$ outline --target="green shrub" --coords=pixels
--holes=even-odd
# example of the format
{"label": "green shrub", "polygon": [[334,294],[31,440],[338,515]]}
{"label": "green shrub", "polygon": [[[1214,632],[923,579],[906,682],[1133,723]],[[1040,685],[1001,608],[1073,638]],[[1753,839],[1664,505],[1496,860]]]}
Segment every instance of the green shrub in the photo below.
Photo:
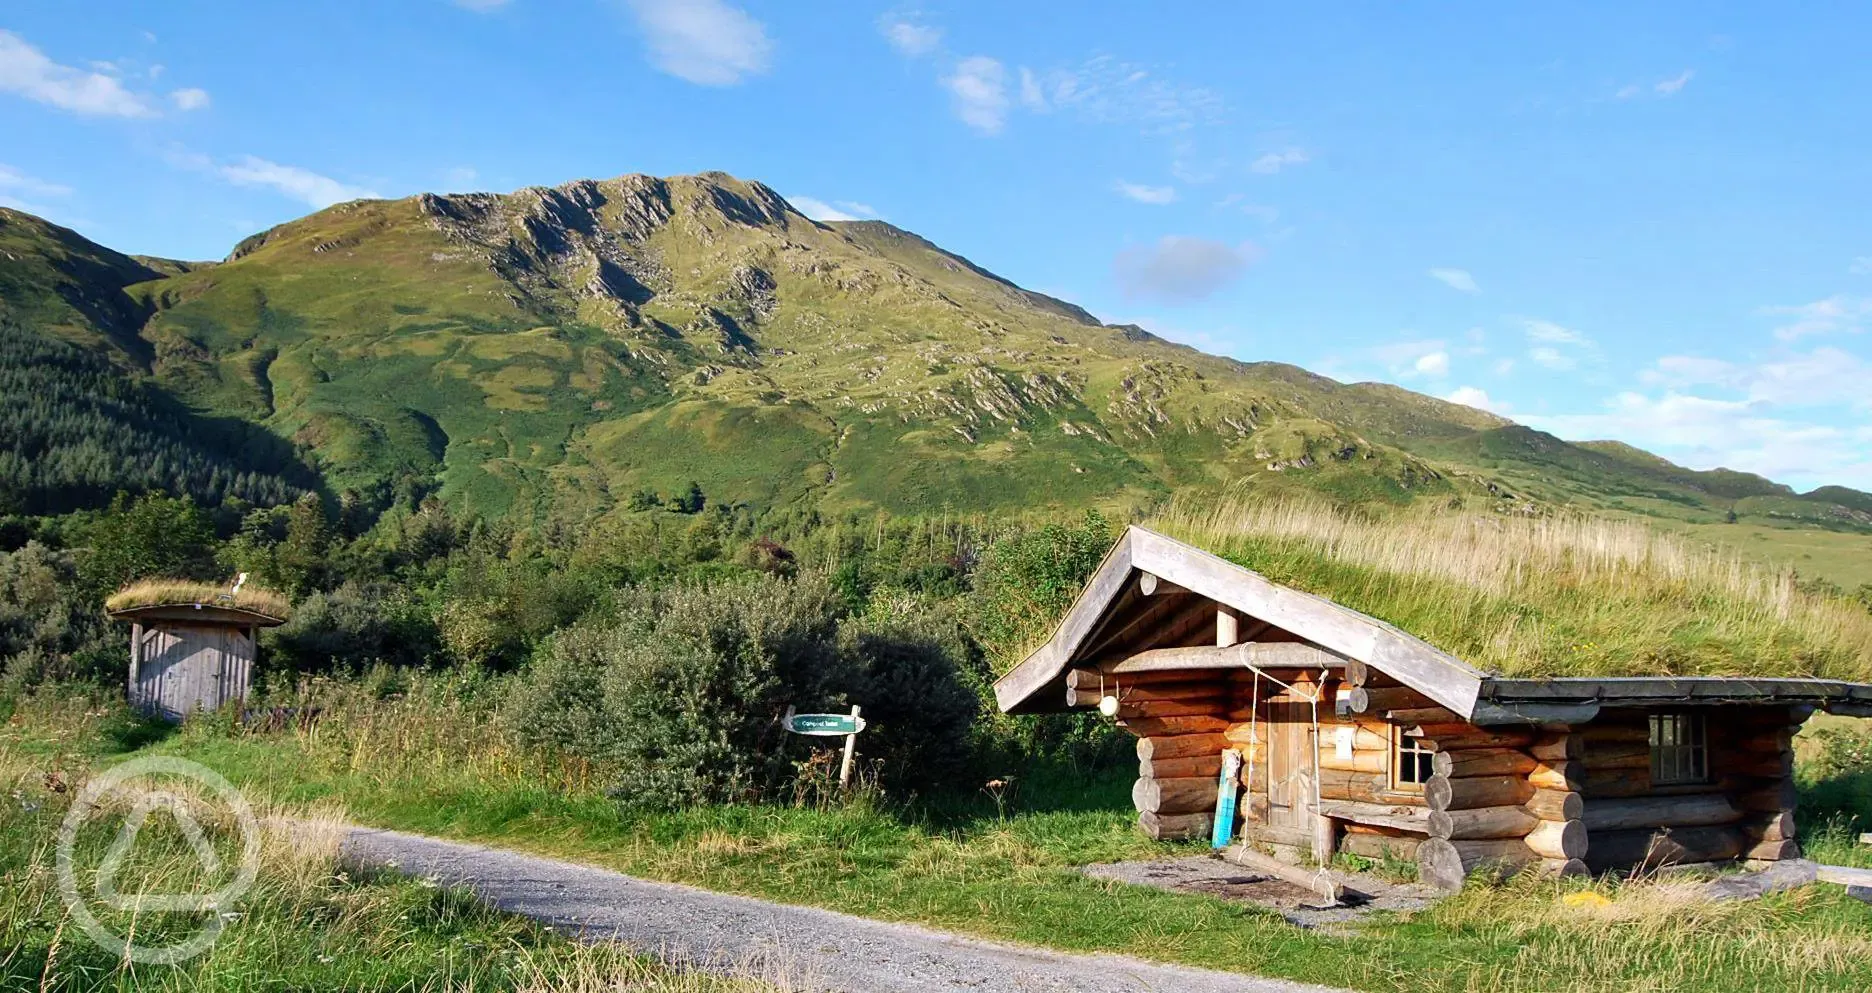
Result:
{"label": "green shrub", "polygon": [[378,663],[403,666],[422,665],[439,655],[441,645],[435,621],[426,607],[402,589],[385,583],[348,583],[334,591],[313,593],[297,605],[291,621],[269,633],[265,642],[273,667],[303,672],[323,672],[338,668],[359,668]]}
{"label": "green shrub", "polygon": [[1037,529],[1007,534],[990,544],[975,577],[971,600],[973,625],[997,672],[1004,672],[1047,635],[1073,601],[1114,541],[1114,528],[1099,512],[1089,510],[1078,524],[1051,524]]}
{"label": "green shrub", "polygon": [[860,751],[877,761],[882,780],[902,786],[954,776],[963,765],[977,699],[961,680],[954,638],[943,638],[940,621],[913,622],[898,618],[852,618],[828,582],[817,574],[794,580],[764,575],[696,581],[623,592],[615,622],[589,624],[560,635],[518,683],[506,715],[513,731],[526,744],[560,749],[610,769],[615,797],[626,806],[665,809],[712,802],[731,802],[781,796],[797,765],[816,745],[786,732],[780,721],[789,705],[803,712],[843,709],[856,702],[875,710],[876,724],[859,740]]}
{"label": "green shrub", "polygon": [[867,614],[847,619],[840,627],[840,652],[858,671],[863,689],[851,698],[862,706],[867,728],[857,741],[860,754],[879,771],[881,786],[901,794],[957,785],[975,770],[969,742],[991,692],[989,673],[981,652],[949,605],[921,597],[902,596],[881,604],[875,597]]}
{"label": "green shrub", "polygon": [[0,553],[0,685],[0,692],[16,692],[48,682],[74,680],[101,684],[123,679],[129,631],[106,620],[99,603],[78,583],[79,571],[73,554],[32,541],[16,552]]}

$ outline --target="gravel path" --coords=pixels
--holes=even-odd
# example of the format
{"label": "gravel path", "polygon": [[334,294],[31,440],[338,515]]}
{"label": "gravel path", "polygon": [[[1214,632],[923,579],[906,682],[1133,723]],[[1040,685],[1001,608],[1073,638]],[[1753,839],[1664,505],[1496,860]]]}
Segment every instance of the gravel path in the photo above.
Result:
{"label": "gravel path", "polygon": [[756,975],[795,990],[883,993],[966,989],[975,993],[1035,993],[1040,990],[1079,993],[1344,993],[1327,988],[1221,972],[1156,964],[1117,955],[1079,955],[989,942],[926,929],[639,879],[611,871],[502,850],[389,831],[354,828],[345,841],[346,854],[355,861],[468,887],[500,909],[530,917],[590,940],[616,940],[671,963]]}

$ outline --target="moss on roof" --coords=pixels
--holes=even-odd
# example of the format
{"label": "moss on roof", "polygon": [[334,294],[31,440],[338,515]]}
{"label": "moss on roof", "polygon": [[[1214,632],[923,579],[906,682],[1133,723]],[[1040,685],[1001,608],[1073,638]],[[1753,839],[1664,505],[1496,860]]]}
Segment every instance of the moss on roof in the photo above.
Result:
{"label": "moss on roof", "polygon": [[229,593],[230,585],[167,579],[150,579],[134,582],[106,599],[105,607],[112,613],[141,608],[167,606],[190,606],[199,605],[241,610],[282,622],[291,618],[291,605],[285,597],[272,591],[245,585],[238,593]]}
{"label": "moss on roof", "polygon": [[1311,592],[1395,625],[1479,668],[1509,677],[1602,677],[1664,675],[1818,677],[1872,683],[1872,613],[1856,603],[1802,592],[1792,572],[1768,570],[1636,523],[1570,516],[1531,519],[1419,511],[1379,517],[1307,503],[1238,503],[1219,506],[1176,505],[1148,526],[1261,573],[1276,582]]}

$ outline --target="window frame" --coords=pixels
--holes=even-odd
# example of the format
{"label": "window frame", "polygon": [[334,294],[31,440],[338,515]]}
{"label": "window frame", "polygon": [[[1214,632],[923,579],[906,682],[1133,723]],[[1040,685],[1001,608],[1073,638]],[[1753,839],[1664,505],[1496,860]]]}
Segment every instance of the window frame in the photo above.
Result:
{"label": "window frame", "polygon": [[[1421,794],[1430,778],[1434,775],[1434,751],[1424,748],[1422,740],[1405,734],[1405,728],[1400,725],[1392,725],[1389,786],[1393,792]],[[1405,779],[1406,768],[1419,774],[1421,779]]]}
{"label": "window frame", "polygon": [[1660,711],[1647,714],[1650,783],[1655,787],[1706,785],[1714,781],[1710,760],[1707,715],[1692,711]]}

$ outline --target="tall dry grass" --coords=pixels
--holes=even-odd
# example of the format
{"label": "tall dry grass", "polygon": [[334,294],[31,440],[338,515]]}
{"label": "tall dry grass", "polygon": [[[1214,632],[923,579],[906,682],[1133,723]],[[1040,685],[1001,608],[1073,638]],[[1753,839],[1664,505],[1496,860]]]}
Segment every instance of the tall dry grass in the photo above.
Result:
{"label": "tall dry grass", "polygon": [[1636,523],[1573,515],[1531,519],[1419,509],[1378,516],[1312,502],[1235,500],[1207,505],[1180,500],[1149,526],[1398,625],[1482,667],[1513,675],[1625,675],[1670,674],[1822,676],[1872,680],[1872,616],[1857,604],[1801,593],[1791,572],[1770,570]]}
{"label": "tall dry grass", "polygon": [[106,599],[106,608],[112,612],[140,607],[186,605],[224,606],[248,611],[281,621],[290,620],[291,604],[285,596],[272,591],[246,585],[238,592],[230,592],[231,584],[220,584],[174,579],[143,579],[129,584]]}
{"label": "tall dry grass", "polygon": [[1501,887],[1472,887],[1422,915],[1438,927],[1519,948],[1520,953],[1503,962],[1476,962],[1467,983],[1474,990],[1629,991],[1660,993],[1689,989],[1845,990],[1863,981],[1867,963],[1872,960],[1872,933],[1855,924],[1856,910],[1839,889],[1814,886],[1771,895],[1761,900],[1715,900],[1697,879],[1604,879],[1588,884],[1520,877]]}
{"label": "tall dry grass", "polygon": [[[577,943],[482,905],[469,894],[438,888],[433,881],[361,871],[340,859],[346,817],[337,806],[257,804],[262,830],[260,869],[255,886],[233,906],[218,908],[222,932],[201,954],[170,967],[132,964],[92,944],[64,907],[54,866],[55,830],[86,777],[80,772],[48,778],[44,761],[0,747],[0,972],[0,989],[218,991],[266,989],[391,989],[413,991],[516,991],[520,993],[763,993],[798,978],[799,970],[783,959],[746,963],[724,975],[668,968],[617,945]],[[227,810],[184,781],[165,781],[161,787],[176,796],[201,826],[223,862],[221,876],[206,875],[196,854],[167,821],[153,816],[139,833],[118,877],[120,893],[201,893],[225,883],[238,859],[239,833]],[[145,946],[160,947],[185,939],[209,923],[205,914],[117,912],[91,907],[115,933],[143,935]],[[118,794],[78,837],[79,890],[86,892],[86,867],[98,865],[131,801]]]}

